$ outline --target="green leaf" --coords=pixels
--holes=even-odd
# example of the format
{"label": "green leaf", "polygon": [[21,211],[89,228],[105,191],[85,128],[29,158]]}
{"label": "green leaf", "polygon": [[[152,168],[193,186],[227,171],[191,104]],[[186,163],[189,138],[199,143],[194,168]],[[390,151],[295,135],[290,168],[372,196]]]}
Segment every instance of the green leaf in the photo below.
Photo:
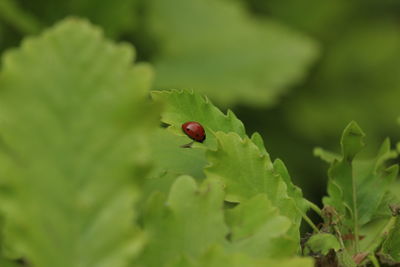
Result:
{"label": "green leaf", "polygon": [[227,210],[227,222],[231,229],[231,234],[230,238],[232,243],[228,246],[228,250],[245,253],[254,257],[261,258],[265,257],[272,258],[281,258],[295,255],[298,249],[298,245],[286,235],[291,226],[291,222],[288,218],[281,216],[276,208],[270,202],[265,194],[261,194],[243,202],[231,210]]}
{"label": "green leaf", "polygon": [[[342,234],[351,234],[358,237],[360,232],[360,228],[368,223],[380,213],[382,212],[378,207],[388,206],[390,198],[387,197],[390,192],[390,188],[393,184],[398,172],[398,166],[396,165],[386,168],[386,161],[398,155],[390,149],[390,143],[388,139],[383,143],[376,158],[372,160],[366,160],[354,159],[363,146],[363,141],[364,133],[353,121],[344,131],[341,142],[342,146],[342,157],[338,159],[334,157],[328,173],[329,177],[328,186],[328,196],[323,199],[324,205],[333,207],[338,213],[338,217]],[[387,208],[386,221],[390,215]],[[326,152],[323,157],[327,158]],[[330,160],[333,159],[329,156]]]}
{"label": "green leaf", "polygon": [[46,0],[24,1],[25,12],[30,12],[41,22],[46,25],[50,25],[68,16],[77,16],[87,18],[96,25],[100,25],[108,36],[113,37],[118,37],[136,28],[138,7],[138,0],[119,0],[111,1],[81,0],[56,1]]}
{"label": "green leaf", "polygon": [[263,19],[251,16],[238,1],[214,0],[175,0],[166,2],[161,0],[147,1],[149,14],[147,23],[151,32],[159,42],[159,53],[154,60],[157,72],[155,89],[167,89],[171,88],[182,89],[193,88],[208,96],[217,103],[226,106],[238,103],[249,105],[267,106],[272,104],[285,92],[287,87],[301,80],[311,62],[316,58],[317,52],[316,44],[308,38],[270,19]]}
{"label": "green leaf", "polygon": [[42,27],[39,21],[27,11],[23,9],[19,6],[15,0],[0,0],[0,18],[4,21],[11,25],[19,31],[24,34],[36,34]]}
{"label": "green leaf", "polygon": [[0,266],[5,267],[22,267],[21,265],[16,263],[16,262],[8,260],[1,258],[0,259]]}
{"label": "green leaf", "polygon": [[252,235],[262,227],[269,221],[278,221],[282,223],[280,228],[270,232],[270,234],[278,236],[285,233],[290,226],[290,222],[284,217],[279,215],[278,210],[274,207],[272,205],[265,194],[259,194],[252,198],[243,202],[234,208],[226,211],[227,222],[231,229],[231,235],[230,239],[234,242],[245,238]]}
{"label": "green leaf", "polygon": [[288,235],[296,240],[299,238],[299,227],[303,211],[303,203],[298,190],[291,184],[286,184],[289,178],[283,165],[278,161],[275,166],[271,162],[268,156],[262,151],[247,137],[243,139],[235,133],[229,133],[217,132],[218,150],[209,150],[206,155],[210,165],[206,167],[205,172],[207,177],[212,177],[221,180],[225,187],[226,194],[225,200],[231,202],[242,202],[259,194],[266,194],[273,206],[278,208],[279,212],[284,216],[288,217],[292,223],[292,227]]}
{"label": "green leaf", "polygon": [[207,163],[204,149],[186,148],[182,148],[181,145],[187,142],[187,137],[175,135],[172,132],[165,129],[158,129],[150,135],[151,153],[151,157],[153,161],[152,170],[143,181],[141,190],[142,196],[141,198],[144,202],[153,192],[162,192],[166,194],[169,192],[171,186],[178,176],[186,174],[198,179],[202,179],[205,177],[203,170]]}
{"label": "green leaf", "polygon": [[314,235],[309,239],[305,245],[305,254],[318,253],[322,254],[323,255],[327,255],[330,250],[333,249],[337,252],[340,248],[340,245],[337,239],[334,235],[326,233],[319,233]]}
{"label": "green leaf", "polygon": [[354,261],[350,254],[347,250],[342,250],[336,253],[338,261],[338,266],[347,267],[357,267],[357,265]]}
{"label": "green leaf", "polygon": [[149,236],[148,242],[140,258],[140,263],[144,266],[167,266],[183,257],[188,257],[195,260],[205,253],[213,244],[224,244],[227,232],[227,228],[224,222],[224,217],[222,208],[223,204],[223,195],[222,187],[217,181],[207,180],[199,188],[193,178],[186,176],[182,176],[175,181],[167,199],[162,193],[155,194],[150,200],[144,216],[144,228],[147,232]]}
{"label": "green leaf", "polygon": [[283,259],[275,260],[267,258],[259,259],[252,258],[242,253],[227,253],[220,247],[213,247],[205,254],[202,257],[198,262],[191,262],[186,259],[182,259],[179,265],[173,265],[176,267],[178,266],[183,267],[205,267],[203,266],[212,267],[241,267],[245,266],[260,267],[270,266],[293,267],[310,267],[314,266],[312,258],[297,258]]}
{"label": "green leaf", "polygon": [[[243,137],[245,136],[245,129],[242,122],[229,110],[226,115],[224,114],[209,101],[209,99],[193,92],[173,90],[171,91],[153,91],[152,96],[156,102],[165,105],[165,109],[162,114],[161,121],[170,125],[169,129],[180,135],[185,136],[181,128],[182,124],[188,121],[195,121],[200,123],[204,127],[206,134],[206,139],[203,144],[208,147],[215,148],[216,146],[216,140],[213,133],[217,131],[227,132],[234,132]],[[203,147],[203,145],[199,143],[198,147]],[[187,138],[187,142],[191,141],[191,139]]]}
{"label": "green leaf", "polygon": [[269,160],[247,136],[243,139],[238,135],[234,133],[229,133],[217,132],[216,137],[218,141],[218,150],[207,150],[207,158],[210,164],[205,170],[207,177],[220,177],[226,186],[226,200],[233,202],[240,202],[262,193],[266,193],[273,204],[277,203],[277,199],[283,198],[286,194],[286,188],[284,183],[279,176],[275,176],[272,164]]}
{"label": "green leaf", "polygon": [[[316,17],[323,18],[322,12],[328,12],[341,6],[351,7],[352,11],[344,10],[334,15],[329,14],[324,19],[335,19],[324,24],[304,15],[297,9],[293,9],[293,16],[284,18],[290,19],[296,17],[312,26],[321,27],[325,42],[329,44],[324,51],[324,56],[317,68],[318,69],[303,86],[299,93],[283,111],[287,120],[285,124],[291,130],[293,135],[308,142],[325,142],[333,139],[349,119],[356,119],[368,134],[368,140],[371,145],[378,145],[383,135],[399,138],[398,129],[393,125],[399,114],[399,110],[395,108],[400,97],[400,75],[393,72],[400,61],[400,38],[397,21],[388,17],[384,14],[378,15],[377,8],[384,8],[391,11],[395,6],[385,2],[370,2],[370,8],[366,7],[364,2],[357,2],[341,1],[326,5],[317,0],[309,0],[305,3],[291,0],[298,7],[312,6]],[[292,5],[278,0],[282,11],[286,11]],[[370,11],[379,16],[374,19],[370,19]],[[368,10],[362,18],[360,15],[360,9]],[[318,10],[314,9],[317,5],[322,6]],[[378,91],[380,97],[375,97]]]}
{"label": "green leaf", "polygon": [[134,29],[137,23],[138,4],[139,0],[119,0],[109,1],[83,0],[71,0],[67,8],[69,8],[69,14],[81,16],[89,18],[94,23],[102,26],[106,34],[112,37],[117,37]]}
{"label": "green leaf", "polygon": [[333,163],[334,161],[338,161],[341,159],[341,155],[328,151],[325,150],[319,147],[316,147],[313,152],[314,152],[314,156],[318,157],[322,160],[328,163]]}
{"label": "green leaf", "polygon": [[357,153],[364,147],[363,138],[364,140],[365,135],[361,129],[355,122],[351,122],[344,130],[341,140],[341,144],[343,159],[343,161],[351,162],[354,158]]}
{"label": "green leaf", "polygon": [[[287,187],[287,193],[294,203],[296,207],[298,212],[300,212],[304,216],[309,207],[307,200],[303,198],[303,195],[301,189],[293,184],[291,178],[287,169],[283,162],[279,159],[276,159],[273,164],[274,170],[278,173],[285,183]],[[300,218],[298,218],[298,220],[296,224],[300,225]]]}
{"label": "green leaf", "polygon": [[397,216],[394,228],[391,230],[387,239],[383,244],[382,251],[385,254],[390,256],[391,260],[396,261],[394,262],[400,263],[400,217],[398,216]]}
{"label": "green leaf", "polygon": [[151,178],[156,177],[166,172],[173,172],[177,174],[187,174],[196,178],[200,178],[204,177],[203,168],[207,163],[204,149],[194,149],[182,148],[181,145],[188,142],[187,136],[178,136],[164,129],[159,129],[151,135],[152,158],[154,162],[154,170],[152,171]]}
{"label": "green leaf", "polygon": [[81,20],[69,19],[58,24],[38,37],[25,39],[20,48],[6,53],[2,64],[3,68],[0,77],[0,115],[1,119],[0,180],[0,208],[5,214],[6,222],[4,231],[6,246],[10,248],[10,253],[22,257],[34,266],[49,267],[93,266],[106,267],[125,267],[142,245],[142,235],[133,224],[136,215],[132,207],[137,197],[136,182],[144,177],[149,164],[148,134],[156,127],[157,114],[148,101],[148,92],[152,73],[148,66],[142,65],[132,66],[134,50],[128,45],[117,45],[105,39],[100,30]]}
{"label": "green leaf", "polygon": [[257,132],[254,132],[250,138],[253,143],[258,147],[261,152],[262,153],[269,157],[268,151],[267,153],[264,143],[264,142],[261,135]]}

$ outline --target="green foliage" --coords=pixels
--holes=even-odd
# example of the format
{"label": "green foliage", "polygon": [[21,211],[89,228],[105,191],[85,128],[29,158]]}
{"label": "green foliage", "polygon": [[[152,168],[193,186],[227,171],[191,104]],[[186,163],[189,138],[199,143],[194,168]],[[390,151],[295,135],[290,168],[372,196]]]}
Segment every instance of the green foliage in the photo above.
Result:
{"label": "green foliage", "polygon": [[226,195],[225,200],[232,202],[240,202],[253,197],[259,194],[266,194],[268,198],[274,206],[278,208],[281,213],[289,218],[293,225],[292,237],[296,240],[298,239],[298,230],[302,216],[308,207],[304,202],[300,191],[292,185],[282,162],[277,163],[275,168],[268,155],[264,153],[247,137],[243,138],[234,133],[227,133],[217,132],[216,137],[218,141],[218,149],[208,151],[207,158],[210,164],[205,170],[208,177],[214,177],[220,179],[224,184],[226,188]]}
{"label": "green foliage", "polygon": [[[222,181],[225,189],[225,201],[242,202],[230,215],[243,212],[248,213],[246,209],[250,210],[266,210],[271,209],[276,211],[277,220],[270,221],[264,216],[258,219],[257,225],[247,229],[240,223],[241,231],[248,231],[249,237],[242,240],[238,238],[236,230],[232,230],[232,244],[229,249],[233,251],[247,251],[251,254],[257,255],[282,256],[293,255],[298,250],[299,228],[301,217],[307,208],[305,201],[300,190],[291,183],[290,178],[285,167],[281,161],[277,161],[273,165],[266,151],[262,139],[258,134],[254,134],[251,139],[247,137],[242,123],[229,110],[226,116],[211,104],[208,100],[195,93],[185,91],[153,92],[153,97],[159,104],[164,103],[165,107],[162,117],[163,122],[169,124],[169,132],[184,136],[180,125],[187,121],[199,121],[204,127],[208,136],[204,143],[195,145],[191,150],[200,151],[207,149],[206,160],[210,165],[205,170],[206,177]],[[191,166],[202,165],[200,158],[193,156],[192,152],[183,151],[186,155],[185,162]],[[164,168],[169,171],[176,171],[172,164],[172,168]],[[277,216],[278,208],[284,216]],[[166,176],[158,178],[161,180],[170,178]],[[236,220],[232,220],[232,224],[233,228]],[[256,200],[250,201],[254,196]],[[275,242],[270,242],[271,238]]]}
{"label": "green foliage", "polygon": [[[14,0],[1,0],[3,1],[12,2],[13,5],[19,4],[23,9],[28,10],[35,16],[35,19],[43,24],[49,25],[67,16],[72,15],[86,17],[96,24],[101,25],[109,36],[118,36],[131,30],[135,27],[136,19],[137,0],[120,0],[109,2],[111,1],[99,0],[69,0],[60,2],[45,0],[28,1]],[[27,16],[20,16],[20,21],[26,20]]]}
{"label": "green foliage", "polygon": [[[83,20],[67,19],[38,37],[28,38],[21,47],[5,54],[0,79],[1,150],[0,157],[0,210],[5,219],[3,227],[2,246],[3,265],[14,265],[17,258],[36,266],[127,266],[131,264],[143,266],[220,266],[221,262],[238,266],[274,263],[274,258],[280,258],[285,266],[313,265],[310,260],[297,258],[300,214],[290,214],[302,200],[301,191],[293,185],[282,162],[272,163],[259,135],[255,133],[250,140],[246,135],[242,122],[230,111],[225,115],[202,96],[189,91],[154,92],[153,97],[158,105],[153,105],[148,98],[152,72],[148,65],[138,64],[132,66],[133,50],[128,45],[116,45],[104,39],[100,31]],[[243,168],[250,170],[255,162],[262,160],[251,175],[255,177],[265,171],[264,183],[278,184],[283,195],[279,197],[270,190],[263,190],[256,194],[252,192],[232,210],[224,210],[224,200],[230,194],[223,179],[213,178],[210,172],[204,173],[203,168],[210,164],[225,164],[226,157],[209,159],[208,153],[230,153],[229,147],[221,147],[222,141],[233,147],[245,139],[251,146]],[[207,141],[190,149],[179,147],[189,139],[181,132],[180,125],[187,120],[201,121],[207,132]],[[159,105],[165,108],[161,117],[164,122],[170,124],[169,130],[155,128]],[[221,171],[221,177],[231,178],[229,172]],[[287,209],[279,200],[288,201]],[[186,175],[191,173],[197,180]],[[270,173],[276,166],[276,173]]]}
{"label": "green foliage", "polygon": [[339,242],[335,236],[331,234],[325,233],[320,233],[312,236],[307,242],[305,246],[305,254],[308,254],[319,253],[326,256],[331,249],[337,251],[341,248]]}
{"label": "green foliage", "polygon": [[176,133],[184,135],[181,128],[182,124],[188,121],[195,121],[200,123],[204,128],[208,135],[204,143],[207,147],[215,147],[217,142],[213,133],[220,131],[227,133],[230,132],[234,132],[243,138],[245,135],[245,129],[242,122],[236,117],[232,111],[228,110],[226,115],[223,113],[211,103],[209,99],[193,92],[174,90],[172,91],[153,91],[152,95],[156,102],[157,101],[165,104],[165,109],[161,118],[162,122],[170,125],[169,129]]}
{"label": "green foliage", "polygon": [[20,265],[14,262],[9,260],[3,259],[0,258],[0,266],[5,267],[16,267],[20,266]]}
{"label": "green foliage", "polygon": [[314,71],[310,74],[307,80],[290,100],[288,104],[280,107],[279,119],[286,121],[282,123],[296,136],[300,139],[315,143],[319,140],[328,146],[333,144],[335,137],[342,128],[344,124],[351,120],[355,120],[361,124],[366,131],[372,145],[377,145],[383,136],[392,136],[399,138],[398,132],[394,125],[395,118],[398,117],[398,111],[395,107],[399,94],[399,77],[396,66],[399,64],[400,56],[398,48],[400,43],[400,36],[397,24],[397,15],[400,9],[399,2],[390,0],[376,1],[378,0],[354,1],[339,0],[332,2],[323,2],[316,0],[306,0],[302,1],[290,0],[285,1],[275,0],[266,1],[260,0],[242,0],[258,15],[262,17],[273,17],[300,31],[309,34],[321,44],[323,52]]}
{"label": "green foliage", "polygon": [[389,236],[383,245],[383,254],[384,252],[386,256],[387,254],[393,262],[400,262],[400,221],[399,217],[397,217],[393,229],[389,232]]}
{"label": "green foliage", "polygon": [[[332,160],[329,172],[328,195],[324,200],[324,205],[333,207],[340,215],[346,233],[355,233],[359,227],[369,222],[374,216],[379,206],[388,206],[389,203],[381,203],[385,200],[385,196],[389,191],[398,173],[398,166],[396,165],[386,168],[385,165],[387,160],[396,157],[396,153],[390,150],[390,143],[388,139],[383,143],[375,159],[369,162],[354,162],[354,158],[363,147],[363,141],[364,134],[357,124],[353,122],[346,127],[343,134],[341,142],[342,146],[342,156],[340,160],[335,159],[329,155],[324,155],[322,151],[318,152],[325,158]],[[387,214],[389,214],[389,209],[387,208]]]}
{"label": "green foliage", "polygon": [[[227,116],[211,104],[208,100],[195,93],[186,91],[162,91],[151,93],[158,104],[164,104],[164,109],[161,120],[169,125],[167,133],[172,133],[182,136],[181,124],[187,121],[199,121],[204,127],[207,134],[206,141],[202,144],[197,144],[191,148],[189,153],[185,149],[181,152],[171,147],[169,151],[174,154],[185,153],[183,161],[194,169],[196,165],[203,166],[202,162],[203,158],[194,156],[193,151],[206,151],[205,159],[210,165],[206,167],[205,174],[208,179],[220,181],[224,188],[224,199],[228,201],[241,202],[236,208],[227,211],[227,222],[231,229],[228,241],[222,246],[231,253],[238,252],[244,252],[258,258],[267,257],[286,257],[295,255],[298,250],[299,228],[301,217],[308,208],[300,190],[291,183],[290,178],[285,167],[281,161],[271,162],[262,140],[258,134],[254,134],[251,139],[247,137],[242,123],[229,110]],[[168,186],[158,189],[164,192],[173,180],[171,175],[162,175],[158,178],[150,178],[151,182],[156,188],[158,184],[163,184]],[[164,166],[164,170],[172,173],[177,171],[176,164]],[[199,220],[195,220],[190,223],[196,226]],[[161,147],[169,147],[169,144],[165,144]],[[174,143],[175,148],[180,143]],[[186,142],[190,140],[186,137]]]}
{"label": "green foliage", "polygon": [[[399,137],[394,124],[399,112],[395,109],[396,103],[395,99],[399,98],[399,76],[396,72],[400,59],[398,48],[400,44],[400,36],[395,19],[385,15],[384,19],[361,19],[357,21],[352,20],[352,27],[348,27],[350,21],[347,21],[346,28],[327,48],[326,54],[313,78],[305,85],[310,90],[305,90],[287,107],[286,114],[290,126],[296,133],[304,136],[310,140],[322,139],[328,137],[333,138],[345,122],[353,119],[358,121],[365,129],[374,143],[378,143],[381,137],[389,135]],[[375,97],[378,91],[381,97]],[[343,20],[342,16],[335,19]],[[351,12],[359,12],[359,9]],[[373,112],[377,109],[381,112]],[[359,4],[364,7],[364,3]]]}
{"label": "green foliage", "polygon": [[322,52],[303,82],[299,83],[276,108],[256,110],[246,108],[234,109],[235,113],[244,121],[247,129],[256,130],[267,137],[266,143],[270,151],[284,159],[286,164],[294,175],[294,180],[302,187],[304,194],[314,201],[318,201],[325,193],[321,188],[325,188],[325,180],[321,179],[325,171],[310,152],[316,144],[331,149],[335,147],[338,136],[345,125],[352,120],[358,121],[367,134],[368,145],[363,153],[371,155],[387,135],[393,140],[399,140],[400,132],[395,122],[399,114],[396,100],[400,98],[398,66],[400,62],[400,31],[397,24],[400,7],[399,1],[387,0],[357,0],[353,1],[339,0],[333,1],[305,0],[301,1],[293,0],[241,0],[252,11],[254,16],[265,18],[273,18],[296,30],[307,34],[319,43]]}
{"label": "green foliage", "polygon": [[197,262],[191,262],[187,259],[183,259],[175,266],[190,267],[201,267],[205,266],[212,267],[232,267],[252,266],[257,267],[272,266],[293,267],[309,267],[313,266],[312,260],[308,258],[303,258],[281,259],[277,260],[265,259],[257,259],[251,258],[241,253],[228,254],[224,253],[220,247],[216,247],[211,249]]}
{"label": "green foliage", "polygon": [[21,9],[19,5],[13,0],[0,0],[0,18],[10,24],[14,26],[16,29],[25,34],[30,34],[37,33],[41,27],[40,23],[39,23],[35,17],[31,15],[28,11]]}
{"label": "green foliage", "polygon": [[165,129],[159,129],[151,135],[151,144],[152,154],[151,156],[154,162],[154,167],[150,176],[156,178],[166,172],[170,172],[176,174],[188,174],[196,178],[200,178],[204,177],[203,170],[204,167],[207,163],[205,156],[205,150],[199,147],[193,146],[193,149],[182,149],[182,145],[189,142],[188,136],[176,135],[170,131],[166,131]]}
{"label": "green foliage", "polygon": [[[372,160],[364,160],[357,157],[363,146],[364,133],[356,123],[352,122],[344,130],[341,141],[342,151],[341,156],[320,149],[316,150],[316,154],[330,163],[328,187],[328,196],[323,199],[324,209],[322,214],[325,220],[324,230],[329,231],[336,236],[313,236],[307,243],[312,253],[317,249],[325,254],[329,248],[338,249],[338,238],[342,251],[337,253],[339,263],[344,266],[353,266],[354,262],[350,258],[351,254],[356,263],[360,263],[365,256],[375,252],[387,237],[388,232],[392,230],[388,240],[384,242],[386,249],[390,254],[398,251],[397,244],[393,241],[396,235],[396,231],[393,225],[397,215],[390,211],[389,207],[398,204],[398,198],[393,195],[392,189],[396,184],[395,180],[398,173],[398,165],[387,167],[387,161],[397,157],[397,153],[391,150],[389,139],[384,141],[376,157]],[[336,243],[332,244],[335,239]]]}
{"label": "green foliage", "polygon": [[[389,166],[397,155],[386,138],[374,159],[365,159],[361,152],[364,148],[364,133],[354,121],[343,131],[340,155],[317,148],[313,153],[330,164],[328,175],[328,195],[323,198],[323,209],[305,199],[301,189],[294,184],[284,162],[274,158],[265,147],[261,133],[247,135],[244,125],[230,109],[223,113],[198,91],[205,92],[216,103],[224,107],[240,104],[255,107],[267,107],[276,102],[289,86],[301,80],[317,53],[317,43],[273,19],[252,14],[239,1],[177,0],[168,3],[158,0],[78,1],[72,0],[59,3],[46,0],[33,1],[0,0],[0,37],[8,41],[0,44],[0,50],[13,45],[25,34],[35,34],[44,27],[67,15],[79,15],[101,25],[108,37],[118,37],[139,43],[139,60],[146,58],[155,66],[154,86],[151,65],[134,63],[135,53],[129,44],[118,45],[105,39],[101,30],[82,19],[66,19],[38,36],[25,38],[20,47],[3,54],[0,80],[0,266],[114,266],[194,266],[258,266],[311,267],[315,263],[308,256],[343,267],[360,266],[378,262],[400,263],[399,222],[400,187],[397,179],[398,165]],[[339,56],[333,54],[321,62],[322,69],[316,73],[328,81],[332,79],[345,89],[350,88],[342,79],[362,62],[361,73],[368,73],[372,65],[380,67],[387,63],[396,49],[397,37],[392,39],[393,28],[384,32],[385,45],[375,56],[363,61],[377,43],[367,43],[353,54],[359,40],[368,40],[371,32],[378,33],[378,28],[371,28],[354,35],[355,43],[335,46]],[[264,117],[257,122],[257,128],[266,122],[272,135],[277,132],[282,140],[287,140],[287,129],[305,128],[298,132],[321,134],[316,125],[324,130],[344,119],[331,108],[348,93],[340,91],[325,98],[316,109],[306,101],[300,105],[290,98],[286,103],[286,120],[304,116],[311,110],[311,122],[297,121],[283,131],[278,128],[286,123],[279,114],[271,121]],[[180,128],[186,121],[197,121],[205,127],[206,138],[203,143],[196,142],[191,146],[182,146],[192,141]],[[340,3],[339,7],[323,9],[321,14],[334,14],[325,21],[334,22],[341,12],[356,10],[357,4]],[[273,0],[258,6],[260,12],[264,7],[280,17],[296,5],[292,0],[287,10],[280,10],[277,2]],[[385,115],[394,113],[386,110],[396,100],[394,92],[390,99],[373,97],[373,103],[385,103]],[[314,231],[304,244],[300,229],[303,219]],[[322,27],[305,23],[299,28],[312,31],[318,38],[329,38],[320,34]],[[310,207],[324,220],[320,228],[306,215]],[[372,74],[364,85],[371,90],[382,85]],[[360,94],[355,92],[348,100],[346,111]],[[389,86],[396,90],[396,79],[388,75]],[[328,116],[315,111],[331,107]],[[363,104],[355,103],[359,114],[364,113]],[[298,151],[294,145],[288,149],[296,158]],[[343,64],[348,55],[355,64]],[[276,144],[268,137],[269,146]],[[313,84],[323,85],[317,78]],[[159,117],[163,126],[157,127]]]}
{"label": "green foliage", "polygon": [[216,0],[175,0],[167,2],[160,0],[150,0],[148,4],[149,17],[146,24],[155,38],[161,42],[158,55],[154,62],[158,74],[156,78],[156,88],[176,88],[180,89],[195,88],[220,104],[226,106],[238,103],[259,106],[271,105],[285,90],[287,86],[300,80],[304,74],[304,70],[316,56],[316,45],[309,39],[292,31],[270,19],[252,18],[237,1]]}
{"label": "green foliage", "polygon": [[231,229],[231,234],[230,238],[232,243],[229,249],[231,251],[244,252],[255,257],[268,256],[272,258],[282,258],[295,254],[298,248],[298,244],[291,239],[287,232],[291,226],[291,221],[287,217],[279,215],[278,209],[274,207],[265,194],[260,194],[244,202],[233,209],[227,211],[227,221]]}
{"label": "green foliage", "polygon": [[256,18],[238,1],[219,0],[215,1],[191,0],[175,0],[168,2],[157,0],[120,0],[114,1],[96,0],[70,0],[59,2],[44,0],[29,1],[15,0],[0,0],[0,7],[0,25],[16,30],[17,36],[7,33],[5,37],[12,43],[0,44],[1,49],[16,43],[23,34],[33,34],[67,16],[76,16],[85,17],[94,23],[102,26],[108,36],[120,38],[138,43],[141,58],[151,59],[158,73],[155,86],[156,89],[182,89],[193,88],[208,95],[216,102],[225,106],[239,104],[262,106],[275,104],[282,94],[288,91],[288,87],[301,81],[318,55],[318,45],[311,39],[270,18]]}
{"label": "green foliage", "polygon": [[2,147],[0,156],[1,174],[1,209],[7,219],[4,227],[5,245],[11,257],[23,257],[36,266],[125,266],[135,255],[142,244],[142,235],[132,223],[136,213],[132,208],[137,195],[135,181],[144,178],[148,158],[146,158],[147,135],[156,125],[156,113],[154,109],[143,115],[141,110],[152,108],[146,98],[152,72],[146,65],[132,65],[134,52],[128,45],[117,46],[103,39],[101,32],[84,21],[70,19],[59,24],[39,37],[27,39],[19,49],[5,53],[3,60],[3,67],[0,78],[0,106]]}
{"label": "green foliage", "polygon": [[182,176],[177,179],[171,188],[168,198],[159,193],[154,194],[150,199],[147,205],[144,217],[144,228],[147,232],[149,236],[149,240],[145,248],[139,261],[145,266],[169,266],[180,259],[181,256],[187,256],[194,260],[200,257],[213,243],[223,243],[228,230],[224,223],[224,219],[222,211],[223,199],[223,194],[222,187],[215,181],[205,181],[200,189],[192,178],[186,176]]}

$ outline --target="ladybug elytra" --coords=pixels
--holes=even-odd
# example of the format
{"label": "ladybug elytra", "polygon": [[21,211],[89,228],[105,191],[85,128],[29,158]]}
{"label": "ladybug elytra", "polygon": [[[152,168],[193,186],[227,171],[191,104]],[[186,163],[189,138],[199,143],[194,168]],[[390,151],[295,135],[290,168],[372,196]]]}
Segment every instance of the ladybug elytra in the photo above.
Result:
{"label": "ladybug elytra", "polygon": [[205,140],[206,136],[205,131],[203,127],[200,123],[192,121],[190,121],[182,124],[182,129],[186,135],[195,141],[202,143]]}

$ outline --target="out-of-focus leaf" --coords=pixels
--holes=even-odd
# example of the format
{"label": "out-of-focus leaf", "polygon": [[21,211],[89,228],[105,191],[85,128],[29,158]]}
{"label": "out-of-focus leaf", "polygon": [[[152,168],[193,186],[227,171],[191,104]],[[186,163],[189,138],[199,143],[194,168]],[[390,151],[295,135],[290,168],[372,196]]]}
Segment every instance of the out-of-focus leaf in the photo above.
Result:
{"label": "out-of-focus leaf", "polygon": [[38,32],[42,27],[39,21],[33,15],[19,7],[17,2],[14,0],[0,0],[0,19],[5,21],[19,31],[24,34],[34,34]]}
{"label": "out-of-focus leaf", "polygon": [[227,220],[228,224],[231,228],[231,243],[227,250],[241,252],[259,258],[267,257],[272,258],[281,258],[295,255],[298,249],[298,245],[286,235],[291,226],[291,222],[288,218],[281,216],[276,208],[270,202],[265,194],[261,194],[243,202],[233,209],[227,211]]}
{"label": "out-of-focus leaf", "polygon": [[[354,1],[338,0],[331,2],[322,2],[318,0],[302,0],[304,1],[290,0],[283,1],[277,0],[271,0],[267,1],[263,0],[242,0],[247,3],[248,3],[251,9],[259,15],[271,15],[300,30],[311,33],[313,36],[324,37],[323,40],[336,37],[344,25],[348,26],[346,23],[350,17],[355,15],[360,12],[360,8],[356,9],[357,13],[355,14],[351,12],[353,8],[357,6]],[[306,12],[309,16],[303,16]],[[366,0],[361,3],[365,5]]]}
{"label": "out-of-focus leaf", "polygon": [[148,137],[150,131],[156,127],[157,114],[148,101],[148,91],[152,73],[148,66],[140,65],[132,66],[134,50],[128,45],[116,45],[104,39],[102,32],[85,21],[70,19],[58,24],[38,37],[26,39],[20,48],[6,53],[3,59],[3,67],[0,77],[0,115],[1,119],[0,180],[0,207],[6,218],[4,233],[6,245],[12,254],[21,256],[34,266],[49,267],[93,266],[106,267],[125,267],[142,245],[142,236],[133,223],[136,215],[132,207],[137,197],[135,182],[144,178],[149,162]]}
{"label": "out-of-focus leaf", "polygon": [[282,259],[276,260],[265,258],[267,259],[258,259],[252,258],[242,253],[227,253],[220,247],[213,247],[197,262],[190,261],[186,258],[181,259],[179,263],[172,266],[177,267],[205,267],[203,266],[212,267],[241,267],[245,266],[260,267],[270,266],[293,267],[310,267],[314,266],[313,262],[311,258],[298,258]]}
{"label": "out-of-focus leaf", "polygon": [[314,156],[318,157],[322,160],[328,163],[333,163],[334,161],[338,161],[341,159],[341,155],[328,151],[325,150],[319,147],[316,147],[314,150]]}
{"label": "out-of-focus leaf", "polygon": [[307,255],[313,253],[319,253],[323,255],[326,255],[332,248],[336,251],[340,249],[340,245],[337,239],[334,235],[326,233],[319,233],[310,237],[310,238],[305,245],[304,253]]}
{"label": "out-of-focus leaf", "polygon": [[226,235],[228,230],[224,222],[224,216],[222,207],[223,203],[223,195],[222,186],[216,181],[207,180],[198,188],[194,179],[187,176],[182,176],[175,181],[167,198],[161,193],[156,194],[149,200],[144,217],[144,228],[148,234],[148,242],[139,260],[143,266],[175,266],[171,263],[178,261],[181,257],[187,257],[196,261],[213,245],[218,244],[224,244]]}
{"label": "out-of-focus leaf", "polygon": [[336,253],[337,257],[339,266],[348,267],[357,267],[357,265],[353,259],[350,254],[347,250],[342,250]]}
{"label": "out-of-focus leaf", "polygon": [[[400,63],[400,34],[397,23],[397,19],[391,19],[385,16],[374,20],[369,17],[360,21],[344,20],[346,24],[340,29],[340,35],[329,43],[326,48],[326,53],[313,77],[307,82],[299,95],[291,100],[285,108],[284,114],[288,119],[287,126],[298,135],[302,135],[310,141],[333,139],[337,132],[339,132],[343,124],[351,120],[355,120],[360,123],[368,134],[370,142],[374,145],[378,145],[382,136],[400,136],[395,122],[399,112],[396,108],[400,90],[400,75],[397,67]],[[356,11],[352,16],[356,16],[360,9],[366,10],[364,1],[357,6]],[[344,19],[338,16],[338,20]],[[379,97],[375,96],[379,91]]]}
{"label": "out-of-focus leaf", "polygon": [[398,216],[397,216],[395,225],[394,227],[389,234],[388,238],[383,244],[382,252],[387,255],[394,261],[398,263],[400,263],[400,217]]}
{"label": "out-of-focus leaf", "polygon": [[[171,90],[173,91],[153,91],[152,96],[160,105],[165,104],[165,109],[162,114],[161,121],[170,125],[169,129],[178,134],[184,136],[181,126],[184,123],[188,121],[195,121],[200,123],[204,127],[206,134],[206,139],[203,144],[208,147],[216,148],[216,140],[213,133],[217,131],[227,132],[234,132],[242,137],[246,136],[244,125],[229,109],[226,115],[224,114],[209,101],[210,100],[196,93],[187,91]],[[188,137],[186,141],[192,141]],[[200,145],[197,147],[201,147],[204,145]]]}
{"label": "out-of-focus leaf", "polygon": [[200,92],[205,94],[219,104],[227,106],[237,103],[262,106],[271,105],[285,92],[287,87],[301,80],[311,62],[315,59],[317,50],[315,43],[308,38],[283,26],[272,20],[253,17],[249,14],[238,1],[216,0],[175,0],[166,2],[162,0],[147,1],[149,17],[147,22],[151,32],[159,41],[160,51],[154,58],[157,74],[155,89],[164,89],[175,88],[179,89],[194,88]]}
{"label": "out-of-focus leaf", "polygon": [[116,0],[112,1],[102,0],[71,0],[59,1],[45,0],[25,1],[19,0],[21,6],[25,7],[25,9],[31,12],[44,23],[48,25],[66,17],[71,15],[85,17],[94,23],[102,26],[108,36],[116,37],[136,27],[137,11],[138,13],[137,6],[138,0]]}
{"label": "out-of-focus leaf", "polygon": [[5,267],[22,267],[21,265],[16,263],[13,261],[7,260],[0,257],[0,266]]}

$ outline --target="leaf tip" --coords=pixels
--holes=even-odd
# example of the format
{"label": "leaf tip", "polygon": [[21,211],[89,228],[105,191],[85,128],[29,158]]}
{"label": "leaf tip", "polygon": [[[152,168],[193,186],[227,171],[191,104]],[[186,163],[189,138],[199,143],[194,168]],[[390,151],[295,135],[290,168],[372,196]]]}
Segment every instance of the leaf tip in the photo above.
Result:
{"label": "leaf tip", "polygon": [[364,146],[364,140],[365,134],[358,124],[354,121],[351,121],[344,130],[342,136],[341,140],[341,144],[343,156],[345,160],[352,161],[356,154],[360,152],[360,151]]}

